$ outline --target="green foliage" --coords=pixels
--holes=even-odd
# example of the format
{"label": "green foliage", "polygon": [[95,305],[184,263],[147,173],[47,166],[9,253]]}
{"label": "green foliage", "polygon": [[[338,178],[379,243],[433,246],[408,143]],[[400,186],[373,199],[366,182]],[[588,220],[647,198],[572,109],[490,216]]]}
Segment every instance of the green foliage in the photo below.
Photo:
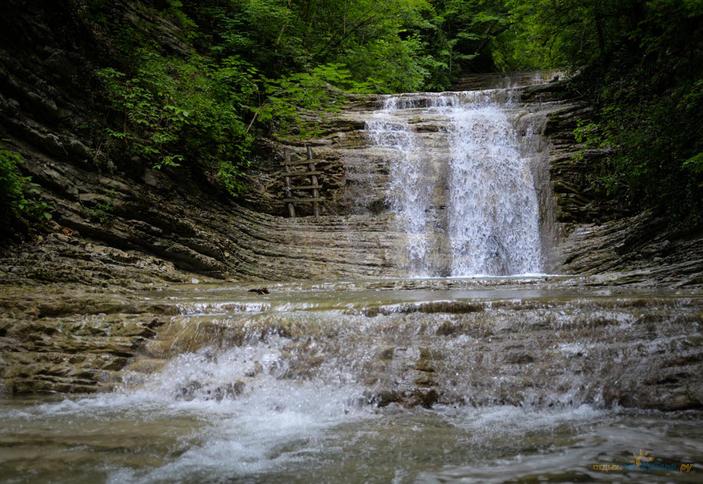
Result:
{"label": "green foliage", "polygon": [[445,64],[449,80],[466,72],[481,72],[492,71],[496,66],[491,54],[495,49],[496,38],[510,27],[510,18],[508,14],[508,9],[504,0],[441,0],[434,3],[438,14],[436,21],[440,31],[435,45],[440,45],[439,51],[434,54],[435,58],[440,57]]}
{"label": "green foliage", "polygon": [[19,173],[17,166],[21,161],[20,155],[4,149],[0,149],[0,211],[0,223],[6,226],[22,216],[22,207],[26,205],[25,192],[25,186],[28,180]]}
{"label": "green foliage", "polygon": [[577,120],[577,128],[574,129],[574,137],[577,143],[581,144],[588,148],[600,145],[601,143],[601,139],[598,132],[598,124],[591,122],[586,123],[581,120]]}
{"label": "green foliage", "polygon": [[114,218],[114,211],[115,209],[113,203],[109,201],[105,201],[99,203],[93,207],[87,210],[88,215],[91,220],[98,223],[103,224],[107,224],[111,222]]}
{"label": "green foliage", "polygon": [[[241,178],[248,163],[247,158],[251,137],[238,109],[257,89],[252,79],[256,72],[236,58],[227,58],[218,66],[195,54],[188,60],[164,56],[143,49],[138,56],[134,73],[130,76],[113,68],[105,68],[99,72],[114,108],[122,117],[121,129],[110,129],[107,133],[112,140],[113,153],[121,153],[128,158],[134,158],[157,169],[173,168],[188,164],[190,168],[218,179],[226,187],[233,190],[241,185],[230,180],[221,180],[220,176]],[[222,165],[229,165],[228,170],[222,170]]]}
{"label": "green foliage", "polygon": [[[29,177],[22,176],[17,166],[22,163],[22,157],[17,153],[0,147],[0,223],[4,227],[14,227],[20,229],[27,229],[31,225],[38,225],[51,219],[49,207],[46,202],[39,200],[38,193],[38,187],[32,183]],[[9,235],[10,231],[3,231],[4,236]]]}
{"label": "green foliage", "polygon": [[607,160],[610,176],[621,180],[616,195],[620,200],[634,208],[651,207],[664,211],[674,217],[698,223],[703,221],[703,196],[699,154],[703,149],[703,29],[703,7],[700,3],[660,0],[642,5],[631,3],[607,4],[611,17],[606,21],[597,57],[591,60],[590,69],[582,82],[594,95],[598,106],[597,120],[605,140],[618,150]]}
{"label": "green foliage", "polygon": [[225,3],[209,0],[204,2],[186,2],[185,8],[202,27],[208,26],[205,36],[215,56],[236,55],[257,67],[266,79],[278,79],[296,73],[309,73],[322,65],[344,65],[354,81],[364,83],[372,78],[382,91],[407,90],[420,85],[428,76],[428,43],[423,32],[433,29],[434,8],[425,0],[386,0],[381,9],[375,0],[342,1],[338,0],[293,1],[283,0],[233,0]]}
{"label": "green foliage", "polygon": [[366,79],[365,87],[379,93],[389,93],[407,91],[417,91],[424,87],[426,81],[430,76],[430,69],[436,65],[432,64],[430,56],[423,53],[423,46],[419,37],[413,36],[406,39],[380,39],[367,45],[349,49],[340,59],[354,72],[357,79]]}
{"label": "green foliage", "polygon": [[575,88],[596,105],[595,119],[577,128],[574,134],[584,148],[608,148],[609,156],[589,174],[595,185],[631,208],[658,207],[677,214],[700,213],[703,141],[703,49],[702,44],[703,2],[697,0],[433,0],[313,0],[165,0],[138,4],[148,15],[161,15],[180,29],[180,48],[163,47],[139,19],[114,28],[109,22],[110,1],[87,0],[87,14],[112,34],[125,59],[122,68],[105,67],[99,73],[116,114],[108,134],[113,155],[122,154],[126,164],[175,171],[189,171],[197,178],[217,183],[231,194],[242,193],[256,135],[303,138],[316,134],[321,116],[340,109],[348,92],[393,92],[447,89],[460,75],[471,72],[559,67],[583,71]]}
{"label": "green foliage", "polygon": [[318,116],[323,116],[327,113],[339,111],[344,103],[344,92],[369,92],[368,83],[360,83],[352,80],[350,73],[342,64],[328,64],[317,67],[310,72],[297,73],[274,80],[267,81],[265,91],[268,99],[257,111],[259,121],[270,124],[272,131],[280,135],[287,136],[293,134],[304,139],[317,134]]}
{"label": "green foliage", "polygon": [[[703,152],[701,152],[688,159],[683,163],[683,167],[690,171],[692,173],[696,175],[703,175]],[[703,178],[700,182],[703,183]]]}

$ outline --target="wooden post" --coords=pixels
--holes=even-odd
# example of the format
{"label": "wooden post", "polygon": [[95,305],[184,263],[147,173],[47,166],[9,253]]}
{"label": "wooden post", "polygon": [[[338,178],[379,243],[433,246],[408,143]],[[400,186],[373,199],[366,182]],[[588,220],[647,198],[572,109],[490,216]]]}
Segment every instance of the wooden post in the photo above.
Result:
{"label": "wooden post", "polygon": [[[318,183],[317,176],[312,174],[313,200],[314,214],[316,218],[320,216],[320,213],[318,200],[319,196]],[[313,155],[311,146],[307,145],[307,155],[309,162],[309,168],[311,172],[315,172],[315,164],[313,160]]]}
{"label": "wooden post", "polygon": [[[291,156],[290,151],[286,148],[284,152],[285,162],[285,169],[286,175],[285,179],[286,183],[286,194],[288,199],[292,198],[291,184],[290,177],[290,166]],[[290,200],[287,205],[288,205],[289,216],[292,218],[295,218],[295,208],[292,202]]]}

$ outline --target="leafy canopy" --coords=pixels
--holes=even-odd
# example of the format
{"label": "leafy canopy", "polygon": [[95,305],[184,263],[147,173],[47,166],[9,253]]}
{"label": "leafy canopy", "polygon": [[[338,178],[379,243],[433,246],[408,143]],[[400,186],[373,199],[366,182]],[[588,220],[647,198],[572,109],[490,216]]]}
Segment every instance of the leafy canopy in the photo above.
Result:
{"label": "leafy canopy", "polygon": [[[152,14],[165,17],[178,26],[179,48],[131,24],[119,25],[112,34],[122,51],[123,61],[99,71],[115,115],[109,130],[109,144],[124,164],[187,171],[236,195],[245,188],[246,173],[256,164],[256,137],[304,138],[316,134],[320,116],[343,107],[346,92],[389,92],[448,89],[463,73],[558,67],[582,71],[575,88],[595,104],[596,114],[588,130],[576,134],[585,142],[613,150],[601,166],[594,167],[594,188],[632,208],[657,207],[682,216],[702,213],[703,121],[703,1],[694,0],[386,0],[159,0],[141,5]],[[87,0],[92,20],[110,29],[107,0]]]}

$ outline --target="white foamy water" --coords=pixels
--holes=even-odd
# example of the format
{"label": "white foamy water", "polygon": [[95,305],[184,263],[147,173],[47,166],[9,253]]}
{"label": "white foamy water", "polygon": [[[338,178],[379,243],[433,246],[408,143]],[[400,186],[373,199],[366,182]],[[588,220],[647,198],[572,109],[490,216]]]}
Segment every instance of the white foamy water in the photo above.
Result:
{"label": "white foamy water", "polygon": [[407,120],[394,115],[398,108],[399,99],[392,97],[386,100],[383,109],[377,113],[367,122],[367,129],[374,144],[392,150],[393,154],[390,165],[390,186],[388,192],[388,197],[392,210],[397,214],[401,230],[405,233],[407,240],[406,247],[409,269],[413,275],[428,275],[425,261],[428,249],[427,220],[426,210],[431,202],[432,186],[428,181],[429,172],[421,148]]}
{"label": "white foamy water", "polygon": [[222,350],[210,348],[177,356],[160,371],[149,375],[127,375],[125,387],[115,392],[98,396],[41,404],[8,412],[0,412],[0,416],[20,422],[20,430],[42,422],[52,422],[51,427],[60,429],[80,419],[87,435],[97,430],[104,432],[105,422],[113,421],[115,426],[143,422],[145,439],[155,439],[149,433],[155,425],[174,426],[174,422],[187,422],[181,426],[191,429],[170,446],[182,449],[159,465],[146,468],[110,466],[106,471],[107,482],[171,482],[183,480],[210,480],[215,476],[234,478],[268,472],[311,459],[325,447],[329,431],[340,425],[372,418],[373,414],[361,405],[362,391],[352,383],[330,382],[318,377],[304,378],[289,377],[289,364],[284,354],[289,340],[273,336],[264,342]]}
{"label": "white foamy water", "polygon": [[[439,229],[448,243],[450,263],[446,275],[457,276],[526,274],[543,272],[540,233],[540,208],[529,156],[525,152],[535,145],[533,138],[540,136],[531,129],[519,138],[510,110],[513,106],[510,89],[485,91],[431,94],[427,93],[389,97],[382,108],[366,123],[371,141],[378,146],[392,150],[388,194],[390,205],[400,222],[400,229],[405,232],[409,274],[413,276],[433,276],[433,266],[439,265],[428,258],[433,249],[441,253],[442,247],[433,248],[432,232]],[[439,131],[431,137],[415,128],[424,123],[439,125]],[[446,209],[446,215],[437,215],[433,221],[428,214]],[[447,143],[446,155],[438,144]]]}
{"label": "white foamy water", "polygon": [[465,104],[453,102],[443,110],[451,118],[450,137],[451,160],[449,208],[449,235],[453,260],[452,275],[487,274],[496,275],[540,272],[541,255],[539,229],[539,209],[536,190],[528,160],[521,156],[515,130],[504,109],[495,102]]}

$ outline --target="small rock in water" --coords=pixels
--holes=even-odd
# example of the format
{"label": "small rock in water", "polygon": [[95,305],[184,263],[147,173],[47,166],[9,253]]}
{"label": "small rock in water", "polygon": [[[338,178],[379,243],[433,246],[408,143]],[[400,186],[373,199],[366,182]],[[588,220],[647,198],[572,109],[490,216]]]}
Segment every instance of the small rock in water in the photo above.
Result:
{"label": "small rock in water", "polygon": [[425,408],[432,408],[433,405],[438,402],[439,398],[439,394],[435,389],[431,389],[427,391],[417,389],[413,396],[414,398],[410,400],[411,406],[420,405]]}
{"label": "small rock in water", "polygon": [[254,288],[249,290],[248,292],[256,293],[257,294],[261,295],[268,294],[270,293],[268,289],[269,288],[264,287],[262,288]]}
{"label": "small rock in water", "polygon": [[263,367],[260,362],[256,361],[254,365],[254,368],[250,370],[245,373],[245,376],[250,377],[254,377],[261,373],[263,371]]}
{"label": "small rock in water", "polygon": [[199,279],[195,278],[192,278],[191,281],[192,284],[198,284],[200,282]]}

